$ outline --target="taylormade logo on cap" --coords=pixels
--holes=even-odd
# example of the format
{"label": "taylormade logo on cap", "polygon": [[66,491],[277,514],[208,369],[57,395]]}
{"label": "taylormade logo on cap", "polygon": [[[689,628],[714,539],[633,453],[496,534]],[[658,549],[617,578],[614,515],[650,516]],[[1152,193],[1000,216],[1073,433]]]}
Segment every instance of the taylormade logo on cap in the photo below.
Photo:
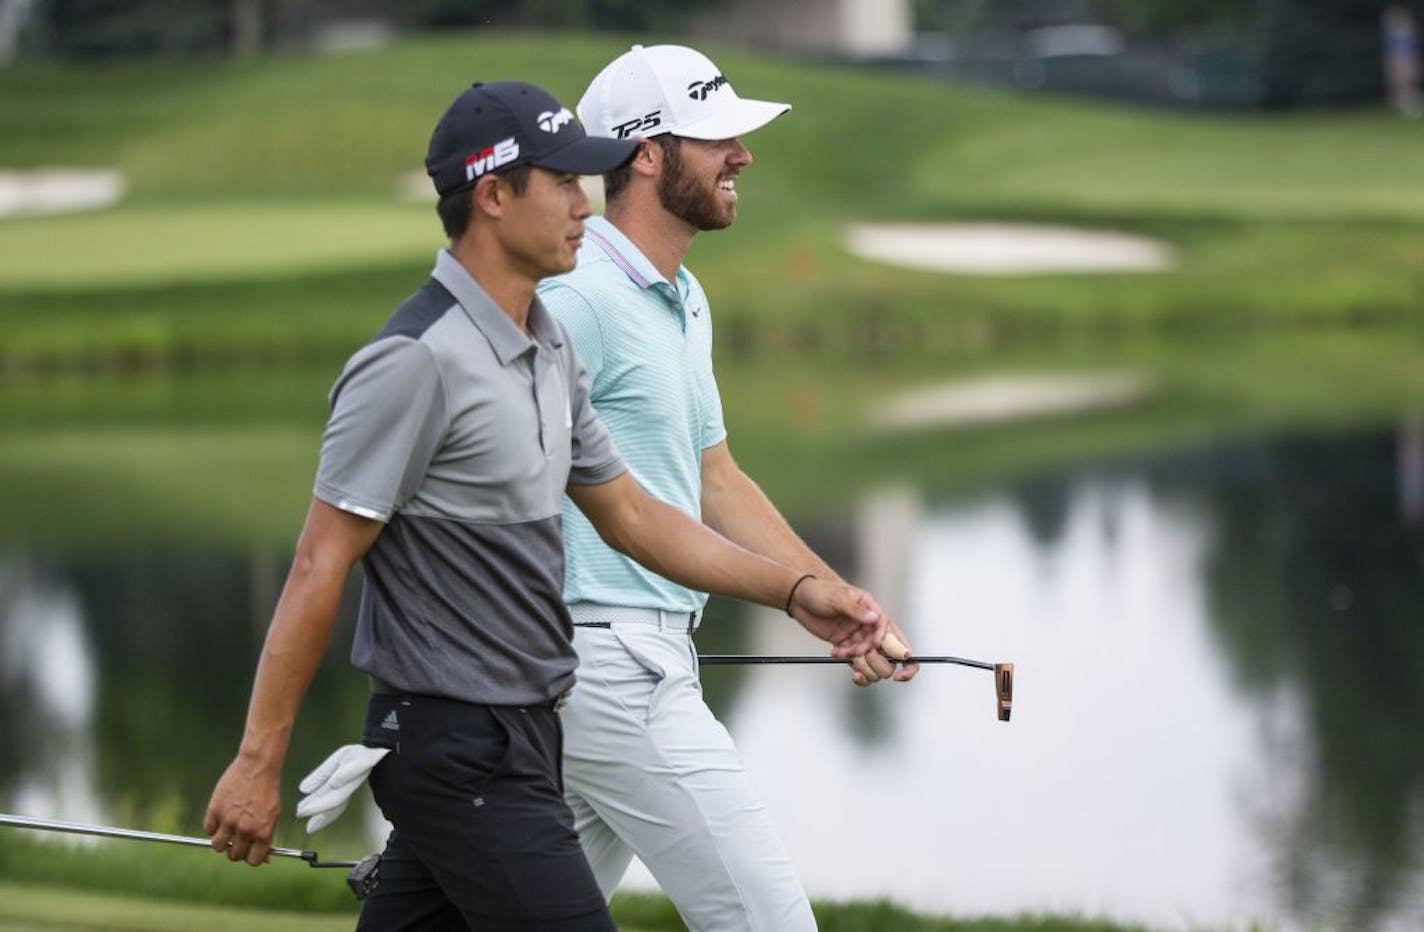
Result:
{"label": "taylormade logo on cap", "polygon": [[667,133],[694,139],[715,140],[741,136],[762,126],[789,110],[790,105],[740,98],[721,70],[705,56],[689,47],[672,45],[634,46],[603,69],[593,80],[577,106],[578,116],[589,132],[623,139]]}
{"label": "taylormade logo on cap", "polygon": [[539,127],[546,132],[557,133],[562,126],[573,120],[573,114],[566,108],[561,107],[557,112],[546,111],[540,114],[537,120]]}
{"label": "taylormade logo on cap", "polygon": [[702,101],[706,99],[708,94],[726,85],[728,80],[720,73],[708,81],[694,81],[688,85],[690,99]]}

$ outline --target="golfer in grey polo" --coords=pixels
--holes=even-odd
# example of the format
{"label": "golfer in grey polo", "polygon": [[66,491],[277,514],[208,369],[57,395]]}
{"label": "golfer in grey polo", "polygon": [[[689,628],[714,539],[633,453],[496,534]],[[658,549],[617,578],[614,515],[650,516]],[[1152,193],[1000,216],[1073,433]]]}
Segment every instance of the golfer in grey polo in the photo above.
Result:
{"label": "golfer in grey polo", "polygon": [[450,241],[425,285],[398,308],[382,331],[350,360],[335,385],[312,504],[261,655],[239,752],[215,787],[204,824],[215,849],[256,866],[267,858],[280,809],[278,782],[297,708],[329,642],[346,576],[359,560],[365,576],[352,661],[373,683],[360,745],[343,746],[301,784],[310,830],[335,817],[368,773],[375,800],[394,827],[380,859],[379,881],[364,902],[358,929],[457,928],[602,932],[614,928],[563,801],[559,704],[574,678],[570,620],[562,601],[561,493],[568,493],[613,545],[670,578],[789,611],[838,630],[838,651],[859,657],[879,642],[885,623],[871,598],[849,587],[807,580],[797,571],[741,549],[646,494],[630,476],[589,404],[586,376],[563,331],[534,296],[539,278],[572,268],[589,209],[576,173],[603,172],[628,159],[633,144],[586,136],[569,111],[533,84],[504,82],[471,87],[454,100],[432,133],[426,164],[440,198],[437,210]]}
{"label": "golfer in grey polo", "polygon": [[[522,705],[550,701],[572,687],[576,663],[561,595],[564,558],[559,524],[564,485],[604,483],[627,470],[588,402],[587,379],[564,334],[536,299],[529,312],[529,336],[520,331],[448,252],[441,251],[428,284],[403,305],[376,339],[352,358],[336,385],[314,493],[320,500],[387,525],[363,560],[367,580],[351,660],[391,691],[413,692],[493,705]],[[421,625],[406,624],[410,605],[422,605]]]}

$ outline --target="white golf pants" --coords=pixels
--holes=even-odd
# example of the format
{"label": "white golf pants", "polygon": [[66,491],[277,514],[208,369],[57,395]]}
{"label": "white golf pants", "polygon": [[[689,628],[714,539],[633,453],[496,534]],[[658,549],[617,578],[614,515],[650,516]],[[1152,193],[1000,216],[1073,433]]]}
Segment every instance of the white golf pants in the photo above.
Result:
{"label": "white golf pants", "polygon": [[610,627],[576,627],[574,641],[580,660],[577,685],[563,711],[565,792],[585,852],[604,895],[610,897],[635,853],[647,866],[692,932],[797,932],[816,929],[809,902],[726,729],[717,721],[704,701],[686,615],[574,605],[575,625],[595,620]]}

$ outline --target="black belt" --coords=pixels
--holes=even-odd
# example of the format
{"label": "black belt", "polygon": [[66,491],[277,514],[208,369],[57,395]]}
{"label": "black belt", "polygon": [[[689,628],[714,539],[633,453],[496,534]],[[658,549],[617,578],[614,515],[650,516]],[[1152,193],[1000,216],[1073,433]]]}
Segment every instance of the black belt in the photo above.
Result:
{"label": "black belt", "polygon": [[405,696],[413,698],[426,698],[449,702],[460,702],[467,705],[541,709],[559,712],[567,702],[571,688],[551,699],[540,702],[527,703],[520,705],[493,703],[477,703],[459,699],[452,699],[448,697],[427,696],[398,688],[374,676],[368,676],[372,694],[378,695]]}

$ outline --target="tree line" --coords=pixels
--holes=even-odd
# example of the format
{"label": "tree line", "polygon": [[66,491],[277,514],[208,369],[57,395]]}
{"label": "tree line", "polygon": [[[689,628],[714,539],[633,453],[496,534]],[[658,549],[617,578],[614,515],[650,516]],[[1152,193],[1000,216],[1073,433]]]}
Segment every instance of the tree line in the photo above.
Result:
{"label": "tree line", "polygon": [[[19,34],[11,43],[20,55],[82,59],[162,55],[254,55],[270,49],[298,49],[312,45],[332,24],[355,20],[379,22],[396,31],[481,27],[679,32],[686,29],[693,16],[727,0],[477,0],[0,0],[0,24],[19,21]],[[1229,43],[1248,61],[1253,77],[1252,103],[1268,108],[1378,101],[1383,93],[1382,15],[1387,6],[1400,6],[1424,23],[1424,0],[1118,0],[911,0],[918,32],[954,35],[970,46],[988,35],[1020,35],[1044,27],[1089,23],[1110,27],[1129,41],[1164,50],[1205,39]]]}

